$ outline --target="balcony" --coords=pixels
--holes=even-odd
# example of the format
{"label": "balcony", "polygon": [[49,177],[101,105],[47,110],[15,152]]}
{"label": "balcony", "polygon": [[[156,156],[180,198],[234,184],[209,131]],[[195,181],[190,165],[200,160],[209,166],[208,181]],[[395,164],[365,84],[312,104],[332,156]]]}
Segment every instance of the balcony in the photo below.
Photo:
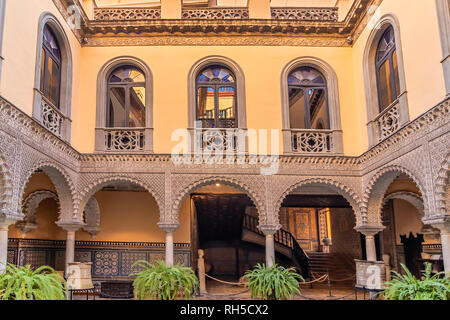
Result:
{"label": "balcony", "polygon": [[286,154],[311,155],[337,155],[342,154],[342,131],[338,130],[321,130],[299,129],[286,129],[284,132],[284,149]]}
{"label": "balcony", "polygon": [[206,19],[210,20],[233,19],[249,19],[249,10],[246,8],[226,8],[220,7],[222,8],[199,8],[193,9],[183,8],[182,13],[182,19]]}
{"label": "balcony", "polygon": [[96,152],[119,153],[135,153],[152,152],[152,129],[148,128],[96,128]]}
{"label": "balcony", "polygon": [[245,153],[246,151],[246,144],[247,130],[239,129],[221,129],[193,129],[192,131],[194,139],[192,148],[195,153],[200,153],[214,155],[226,154]]}
{"label": "balcony", "polygon": [[272,19],[279,20],[286,20],[309,21],[321,21],[338,22],[338,8],[293,8],[281,7],[279,8],[271,8],[271,15]]}
{"label": "balcony", "polygon": [[44,127],[59,138],[67,141],[70,140],[70,132],[71,120],[59,109],[50,101],[40,91],[35,89],[35,105],[33,113],[34,118]]}
{"label": "balcony", "polygon": [[409,120],[407,105],[401,103],[402,95],[397,100],[384,110],[378,115],[372,121],[368,123],[369,131],[369,139],[373,145],[384,140],[396,132],[408,122]]}
{"label": "balcony", "polygon": [[[93,21],[128,21],[151,20],[158,20],[165,19],[161,7],[126,7],[120,6],[112,7],[95,7],[93,10]],[[279,7],[275,8],[271,8],[266,19],[279,20],[308,21],[337,22],[339,9],[336,7],[327,8],[329,7]],[[246,20],[250,19],[250,9],[247,7],[197,7],[183,6],[181,10],[181,19],[186,20]]]}

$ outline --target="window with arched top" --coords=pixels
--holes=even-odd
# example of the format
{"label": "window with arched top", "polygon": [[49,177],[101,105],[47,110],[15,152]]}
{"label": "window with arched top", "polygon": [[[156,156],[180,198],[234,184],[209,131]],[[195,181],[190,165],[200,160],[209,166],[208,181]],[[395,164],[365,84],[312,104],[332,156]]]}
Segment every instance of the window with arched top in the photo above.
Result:
{"label": "window with arched top", "polygon": [[375,61],[377,73],[377,80],[380,111],[381,112],[391,105],[395,101],[396,101],[400,94],[400,85],[398,65],[396,44],[394,31],[391,25],[383,34],[378,44],[376,52]]}
{"label": "window with arched top", "polygon": [[98,76],[97,108],[95,151],[100,152],[123,152],[129,153],[153,151],[153,80],[151,71],[143,60],[133,57],[125,56],[112,59],[105,64],[101,69]]}
{"label": "window with arched top", "polygon": [[55,35],[48,25],[45,25],[43,34],[42,45],[41,80],[40,89],[43,94],[56,108],[60,109],[60,104],[61,70],[61,51]]}
{"label": "window with arched top", "polygon": [[61,24],[55,16],[49,12],[45,12],[41,15],[38,30],[38,42],[36,56],[36,63],[34,95],[33,117],[52,133],[69,142],[70,139],[72,87],[72,56],[69,41]]}
{"label": "window with arched top", "polygon": [[313,57],[301,57],[290,62],[283,70],[281,79],[282,95],[283,135],[284,153],[290,154],[343,154],[343,148],[339,101],[338,83],[337,76],[332,67],[323,60]]}
{"label": "window with arched top", "polygon": [[108,80],[108,94],[109,98],[107,116],[107,127],[112,128],[141,128],[145,127],[146,108],[145,103],[146,92],[145,85],[145,75],[138,67],[131,65],[123,65],[115,69],[111,74]]}
{"label": "window with arched top", "polygon": [[375,145],[395,133],[409,121],[409,117],[405,75],[402,55],[401,36],[399,24],[397,18],[391,14],[387,14],[379,19],[369,35],[364,53],[363,62],[366,98],[368,127],[368,135],[370,147]]}
{"label": "window with arched top", "polygon": [[197,108],[196,117],[197,121],[201,121],[203,128],[236,128],[237,124],[236,83],[234,73],[228,68],[221,65],[210,65],[203,69],[198,75],[196,81],[196,102]]}
{"label": "window with arched top", "polygon": [[317,69],[307,66],[302,66],[291,72],[288,77],[289,105],[289,116],[291,129],[318,129],[316,130],[330,129],[328,110],[327,83],[324,77]]}

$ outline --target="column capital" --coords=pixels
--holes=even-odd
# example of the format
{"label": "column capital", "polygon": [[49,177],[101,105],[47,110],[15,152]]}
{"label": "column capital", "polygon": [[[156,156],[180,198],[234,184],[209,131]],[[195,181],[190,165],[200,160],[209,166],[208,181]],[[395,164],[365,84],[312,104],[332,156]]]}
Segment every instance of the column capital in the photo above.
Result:
{"label": "column capital", "polygon": [[24,219],[24,214],[20,212],[16,212],[7,208],[2,208],[4,209],[0,209],[0,226],[3,225],[8,225],[8,226]]}
{"label": "column capital", "polygon": [[180,224],[178,223],[166,223],[160,222],[159,224],[158,222],[158,227],[165,231],[167,233],[172,233],[180,227]]}
{"label": "column capital", "polygon": [[443,216],[438,216],[422,219],[423,223],[427,225],[430,225],[435,228],[440,230],[441,232],[446,233],[450,233],[450,216],[448,215],[441,215]]}
{"label": "column capital", "polygon": [[80,228],[84,226],[84,224],[77,222],[56,222],[57,225],[68,232],[75,232],[79,230]]}
{"label": "column capital", "polygon": [[385,229],[385,227],[383,226],[376,226],[363,225],[353,228],[367,237],[374,236]]}
{"label": "column capital", "polygon": [[266,236],[270,235],[274,235],[277,231],[281,229],[281,224],[275,225],[269,224],[271,225],[259,225],[258,227]]}

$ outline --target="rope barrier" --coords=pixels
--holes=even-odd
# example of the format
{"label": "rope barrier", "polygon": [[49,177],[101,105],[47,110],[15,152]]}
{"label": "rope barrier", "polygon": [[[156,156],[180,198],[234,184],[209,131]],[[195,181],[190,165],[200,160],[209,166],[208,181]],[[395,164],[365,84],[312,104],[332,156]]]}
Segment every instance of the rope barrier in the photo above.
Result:
{"label": "rope barrier", "polygon": [[312,280],[314,281],[302,282],[300,283],[301,285],[310,284],[317,282],[323,282],[327,280],[328,276],[329,275],[325,274],[319,278]]}
{"label": "rope barrier", "polygon": [[205,273],[205,276],[211,279],[220,283],[232,285],[241,286],[245,286],[245,283],[238,282],[240,283],[234,282],[229,282],[218,279],[211,276]]}

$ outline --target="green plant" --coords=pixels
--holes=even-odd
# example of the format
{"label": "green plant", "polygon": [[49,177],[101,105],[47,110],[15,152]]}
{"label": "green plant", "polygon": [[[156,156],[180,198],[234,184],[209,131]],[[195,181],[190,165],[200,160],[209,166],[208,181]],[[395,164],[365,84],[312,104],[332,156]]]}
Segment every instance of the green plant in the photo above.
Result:
{"label": "green plant", "polygon": [[138,261],[133,264],[133,267],[138,267],[142,269],[142,271],[132,274],[137,276],[133,284],[134,288],[135,298],[139,300],[159,299],[160,300],[174,300],[180,295],[187,299],[193,294],[196,294],[199,286],[199,282],[195,274],[191,268],[186,267],[179,265],[173,266],[169,266],[163,261],[157,261],[156,263],[152,264],[147,261]]}
{"label": "green plant", "polygon": [[66,285],[64,279],[52,268],[47,266],[43,266],[33,270],[29,265],[18,267],[9,263],[6,267],[6,272],[0,275],[0,300],[65,300]]}
{"label": "green plant", "polygon": [[392,272],[395,278],[388,282],[386,282],[387,288],[384,292],[382,292],[387,300],[450,300],[450,278],[445,276],[442,272],[432,276],[431,271],[432,267],[430,263],[426,263],[426,269],[423,275],[423,279],[418,279],[414,276],[411,273],[406,266],[402,264],[405,274],[403,275],[393,271]]}
{"label": "green plant", "polygon": [[304,281],[301,275],[297,274],[294,268],[287,269],[281,266],[275,265],[267,268],[265,264],[258,264],[254,270],[248,270],[243,277],[249,280],[247,285],[250,289],[252,298],[261,298],[265,300],[276,300],[292,298],[294,297],[296,293],[300,294],[299,281]]}

